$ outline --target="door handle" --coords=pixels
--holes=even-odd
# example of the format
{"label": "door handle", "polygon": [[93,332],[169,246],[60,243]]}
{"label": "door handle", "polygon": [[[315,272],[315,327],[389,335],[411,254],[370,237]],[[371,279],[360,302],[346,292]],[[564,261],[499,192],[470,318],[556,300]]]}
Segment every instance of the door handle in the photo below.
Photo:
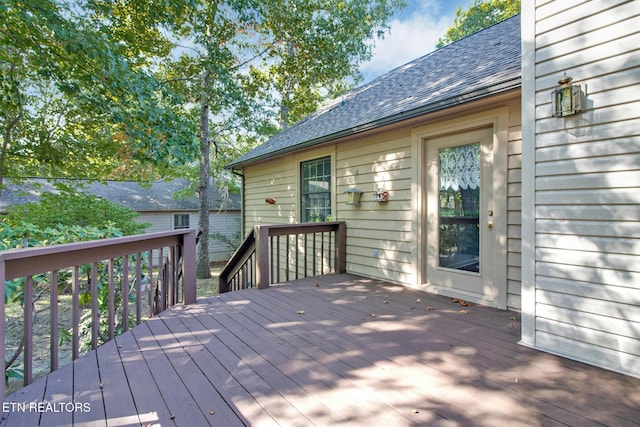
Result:
{"label": "door handle", "polygon": [[489,221],[487,222],[487,226],[489,229],[493,229],[494,226],[493,221]]}

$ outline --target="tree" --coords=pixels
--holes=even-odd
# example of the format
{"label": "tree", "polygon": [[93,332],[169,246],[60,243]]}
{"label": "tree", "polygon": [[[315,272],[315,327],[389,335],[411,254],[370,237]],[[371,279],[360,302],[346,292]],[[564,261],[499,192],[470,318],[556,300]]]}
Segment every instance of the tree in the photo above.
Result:
{"label": "tree", "polygon": [[42,193],[39,201],[9,207],[3,221],[13,228],[26,224],[34,226],[41,230],[54,229],[59,226],[70,227],[74,226],[83,227],[94,227],[102,229],[114,228],[124,235],[130,235],[142,233],[150,224],[134,222],[134,218],[139,214],[126,207],[94,195],[78,192],[62,192],[58,194],[48,193]]}
{"label": "tree", "polygon": [[280,120],[281,128],[315,110],[324,96],[332,96],[358,80],[357,64],[371,55],[371,40],[385,31],[387,18],[402,4],[402,0],[224,0],[213,2],[202,0],[88,0],[72,3],[52,0],[35,0],[25,5],[20,0],[3,0],[0,9],[4,19],[0,25],[0,42],[8,48],[0,53],[2,112],[0,119],[3,151],[0,160],[0,181],[6,175],[101,177],[125,176],[143,179],[156,171],[178,174],[199,149],[200,224],[203,234],[198,247],[198,277],[208,277],[208,193],[212,169],[228,159],[229,153],[273,134]]}
{"label": "tree", "polygon": [[271,48],[261,58],[261,63],[251,67],[251,76],[262,91],[262,95],[276,112],[280,131],[316,110],[324,99],[332,98],[349,89],[360,80],[359,64],[371,58],[372,52],[372,42],[376,37],[381,38],[388,27],[386,21],[393,13],[407,4],[402,0],[309,0],[301,1],[289,0],[283,5],[278,2],[266,2],[261,5],[263,18],[262,32],[267,38],[263,43]]}
{"label": "tree", "polygon": [[146,62],[139,59],[148,57],[130,49],[127,44],[118,42],[101,21],[89,13],[84,2],[71,3],[48,0],[21,1],[3,0],[0,4],[0,43],[4,47],[0,52],[0,186],[6,176],[18,178],[25,176],[62,177],[66,176],[99,178],[116,177],[147,179],[154,176],[156,171],[170,172],[176,164],[195,157],[195,140],[190,122],[184,119],[173,94],[155,80]]}
{"label": "tree", "polygon": [[209,219],[209,202],[207,198],[212,166],[211,159],[217,164],[229,158],[227,151],[239,143],[270,136],[275,129],[273,115],[279,115],[281,127],[317,109],[323,95],[331,95],[347,86],[344,82],[349,78],[357,79],[357,64],[371,56],[370,40],[384,31],[386,18],[401,4],[400,0],[341,1],[277,0],[262,1],[228,0],[222,4],[197,3],[183,15],[184,23],[176,32],[182,40],[190,41],[179,60],[169,64],[166,71],[168,81],[198,109],[200,150],[199,179],[200,214],[199,221],[202,236],[198,245],[197,276],[202,279],[210,276],[208,253]]}
{"label": "tree", "polygon": [[453,25],[446,32],[444,36],[438,40],[436,47],[441,48],[448,44],[458,40],[506,19],[520,13],[520,0],[475,0],[465,12],[461,8],[457,8]]}

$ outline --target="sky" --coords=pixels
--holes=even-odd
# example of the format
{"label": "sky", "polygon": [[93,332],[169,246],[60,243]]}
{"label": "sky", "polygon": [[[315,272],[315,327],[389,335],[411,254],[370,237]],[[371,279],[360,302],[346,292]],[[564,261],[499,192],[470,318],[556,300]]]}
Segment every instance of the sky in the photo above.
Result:
{"label": "sky", "polygon": [[383,40],[376,40],[373,59],[361,65],[360,69],[364,77],[364,83],[368,82],[377,77],[399,66],[433,51],[438,40],[453,23],[455,11],[458,7],[466,9],[474,0],[407,0],[408,6],[402,11],[396,14],[390,21],[390,30]]}

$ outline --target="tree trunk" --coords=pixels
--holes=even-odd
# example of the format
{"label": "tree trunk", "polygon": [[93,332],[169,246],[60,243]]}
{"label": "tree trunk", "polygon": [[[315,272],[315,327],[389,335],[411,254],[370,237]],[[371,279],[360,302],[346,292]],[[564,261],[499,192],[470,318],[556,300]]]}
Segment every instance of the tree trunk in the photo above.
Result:
{"label": "tree trunk", "polygon": [[[279,130],[282,131],[286,130],[288,126],[290,107],[290,100],[292,88],[293,84],[290,76],[287,76],[283,86],[281,96],[280,111]],[[295,53],[295,46],[293,42],[289,41],[288,44],[287,57],[294,57]]]}
{"label": "tree trunk", "polygon": [[209,209],[210,205],[209,198],[210,174],[210,154],[209,131],[209,101],[207,96],[203,94],[201,102],[200,129],[200,158],[199,197],[200,201],[199,218],[199,232],[201,233],[197,248],[197,278],[204,279],[211,277],[209,261]]}
{"label": "tree trunk", "polygon": [[[20,121],[24,112],[23,97],[19,90],[16,89],[15,96],[15,100],[17,100],[19,106],[17,114],[13,118],[9,120],[6,127],[3,131],[2,138],[3,136],[2,146],[0,154],[0,197],[2,194],[2,189],[4,186],[4,180],[7,173],[6,168],[6,159],[9,147],[11,147],[13,131]],[[14,67],[12,66],[10,71],[14,72]]]}

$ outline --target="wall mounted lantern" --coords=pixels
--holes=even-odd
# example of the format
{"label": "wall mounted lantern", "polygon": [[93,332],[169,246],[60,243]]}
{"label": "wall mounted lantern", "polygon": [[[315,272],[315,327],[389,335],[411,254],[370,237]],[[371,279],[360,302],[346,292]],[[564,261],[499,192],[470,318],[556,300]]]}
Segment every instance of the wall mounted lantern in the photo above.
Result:
{"label": "wall mounted lantern", "polygon": [[363,191],[360,190],[356,188],[350,188],[345,192],[347,197],[346,202],[347,205],[360,205],[360,202]]}
{"label": "wall mounted lantern", "polygon": [[580,85],[573,84],[571,83],[573,79],[571,77],[565,76],[558,82],[559,86],[552,91],[552,99],[553,117],[562,117],[576,114],[582,110],[582,98]]}

